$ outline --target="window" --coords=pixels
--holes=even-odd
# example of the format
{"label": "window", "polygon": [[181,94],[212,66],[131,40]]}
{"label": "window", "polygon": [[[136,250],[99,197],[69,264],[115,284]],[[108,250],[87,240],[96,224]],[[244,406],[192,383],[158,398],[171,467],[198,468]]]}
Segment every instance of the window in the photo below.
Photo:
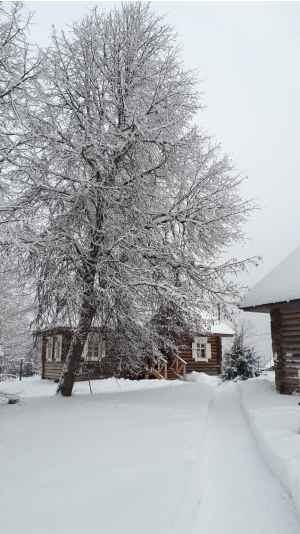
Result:
{"label": "window", "polygon": [[58,335],[54,336],[50,336],[46,338],[46,361],[50,362],[51,361],[60,362],[61,360],[62,346],[62,335]]}
{"label": "window", "polygon": [[97,361],[102,359],[105,355],[105,342],[102,337],[97,333],[90,333],[86,342],[83,355],[83,358],[88,361]]}
{"label": "window", "polygon": [[197,355],[197,359],[205,359],[206,357],[206,345],[205,343],[201,343],[197,342],[196,345]]}
{"label": "window", "polygon": [[49,337],[51,336],[47,337],[46,338],[46,361],[52,361],[53,345],[53,337]]}
{"label": "window", "polygon": [[58,335],[53,337],[53,357],[54,361],[59,362],[61,362],[62,348],[62,335]]}
{"label": "window", "polygon": [[211,346],[206,337],[195,337],[192,346],[192,355],[194,360],[197,361],[205,361],[207,362],[211,357]]}

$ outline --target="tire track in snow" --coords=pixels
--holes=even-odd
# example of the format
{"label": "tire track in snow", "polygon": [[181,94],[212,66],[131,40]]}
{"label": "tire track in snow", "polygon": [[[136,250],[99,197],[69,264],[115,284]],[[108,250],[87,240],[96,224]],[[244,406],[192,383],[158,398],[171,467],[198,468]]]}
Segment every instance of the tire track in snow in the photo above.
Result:
{"label": "tire track in snow", "polygon": [[[184,460],[184,481],[183,488],[180,494],[177,507],[178,512],[174,515],[172,523],[172,534],[181,534],[186,531],[187,523],[190,529],[195,522],[198,509],[201,503],[201,496],[195,490],[199,485],[199,476],[201,476],[202,466],[205,460],[205,456],[199,454],[196,444],[193,449],[186,450],[183,454]],[[205,417],[202,416],[195,436],[198,440],[199,445],[205,449],[208,436],[211,414],[214,408],[216,392],[215,386],[211,388],[211,397],[208,404]]]}

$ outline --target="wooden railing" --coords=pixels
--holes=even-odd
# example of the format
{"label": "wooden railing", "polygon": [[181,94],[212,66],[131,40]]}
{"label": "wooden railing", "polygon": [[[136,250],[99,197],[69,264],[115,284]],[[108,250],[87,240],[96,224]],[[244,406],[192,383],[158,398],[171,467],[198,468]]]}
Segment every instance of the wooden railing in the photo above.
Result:
{"label": "wooden railing", "polygon": [[174,359],[169,367],[169,368],[173,370],[176,375],[181,378],[186,376],[186,365],[187,365],[186,361],[182,358],[180,356],[176,355],[174,358]]}
{"label": "wooden railing", "polygon": [[154,376],[157,378],[161,378],[167,379],[168,361],[164,357],[160,356],[153,360],[153,361],[151,365],[148,370],[149,374]]}
{"label": "wooden railing", "polygon": [[173,373],[173,378],[175,378],[174,375],[175,374],[177,378],[185,378],[186,374],[186,368],[187,364],[185,360],[179,356],[175,356],[170,365],[167,359],[161,356],[157,357],[157,358],[153,359],[151,363],[148,368],[148,375],[160,379],[167,379],[171,377],[167,375],[171,370],[171,376]]}

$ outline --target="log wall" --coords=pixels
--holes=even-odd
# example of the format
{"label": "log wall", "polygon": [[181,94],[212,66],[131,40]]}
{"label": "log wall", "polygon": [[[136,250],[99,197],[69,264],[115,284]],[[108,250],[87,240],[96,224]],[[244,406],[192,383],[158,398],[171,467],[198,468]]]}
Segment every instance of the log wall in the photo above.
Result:
{"label": "log wall", "polygon": [[[86,361],[83,363],[82,370],[81,374],[77,376],[76,381],[92,379],[96,379],[109,377],[116,376],[110,364],[108,367],[105,357],[101,362],[93,361]],[[48,362],[44,361],[43,372],[42,378],[53,380],[57,380],[60,378],[63,367],[63,362],[53,362],[55,361]]]}
{"label": "log wall", "polygon": [[211,359],[208,360],[208,362],[204,361],[196,361],[193,359],[192,350],[193,337],[188,335],[178,340],[179,354],[187,363],[187,372],[197,371],[206,373],[210,375],[217,375],[221,374],[222,368],[222,353],[221,336],[209,336],[208,341],[211,345]]}
{"label": "log wall", "polygon": [[[42,370],[41,377],[45,379],[50,379],[55,380],[60,378],[61,373],[63,366],[65,360],[68,352],[71,340],[72,335],[69,329],[65,329],[57,328],[45,333],[42,337],[42,352],[41,356],[42,364]],[[48,335],[62,335],[62,343],[61,362],[50,361],[46,361],[46,339]]]}
{"label": "log wall", "polygon": [[296,309],[294,305],[284,305],[280,307],[272,309],[271,314],[271,328],[273,352],[277,354],[275,365],[275,377],[276,387],[279,392],[285,394],[300,393],[300,380],[299,376],[300,370],[300,304]]}
{"label": "log wall", "polygon": [[[42,336],[42,379],[58,380],[60,378],[66,356],[70,345],[71,335],[69,331],[62,332],[62,330],[57,331],[53,331]],[[208,341],[211,345],[211,358],[206,362],[194,361],[192,353],[192,349],[193,337],[187,334],[178,339],[177,343],[179,350],[179,354],[187,363],[186,371],[189,372],[195,371],[202,372],[212,375],[217,375],[221,373],[222,359],[222,353],[221,338],[215,335],[208,337]],[[107,343],[107,347],[106,356],[99,362],[85,361],[82,375],[77,377],[77,380],[97,379],[115,376],[129,378],[145,378],[146,374],[143,370],[136,371],[135,373],[120,369],[120,361],[114,357],[113,350],[113,344]],[[63,334],[62,347],[62,362],[46,361],[46,335]]]}

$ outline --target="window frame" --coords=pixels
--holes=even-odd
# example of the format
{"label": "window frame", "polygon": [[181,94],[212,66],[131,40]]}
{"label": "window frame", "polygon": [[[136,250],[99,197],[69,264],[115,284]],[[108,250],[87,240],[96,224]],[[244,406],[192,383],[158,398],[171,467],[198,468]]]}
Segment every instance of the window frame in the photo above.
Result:
{"label": "window frame", "polygon": [[52,362],[53,360],[53,336],[46,336],[46,347],[45,358],[46,362]]}
{"label": "window frame", "polygon": [[56,340],[53,340],[53,361],[57,362],[61,362],[62,360],[62,335],[61,334],[53,336],[53,338]]}
{"label": "window frame", "polygon": [[[193,359],[197,362],[208,362],[211,358],[212,357],[211,352],[211,345],[208,340],[208,337],[201,336],[197,336],[193,338],[192,349],[192,355]],[[203,350],[205,355],[201,357],[201,354]]]}
{"label": "window frame", "polygon": [[63,335],[60,334],[56,335],[46,336],[46,349],[45,358],[46,362],[58,362],[58,363],[62,361],[62,336]]}
{"label": "window frame", "polygon": [[82,356],[84,360],[90,362],[94,362],[102,360],[105,356],[105,341],[99,333],[95,332],[88,333],[87,339],[85,343],[83,354]]}

